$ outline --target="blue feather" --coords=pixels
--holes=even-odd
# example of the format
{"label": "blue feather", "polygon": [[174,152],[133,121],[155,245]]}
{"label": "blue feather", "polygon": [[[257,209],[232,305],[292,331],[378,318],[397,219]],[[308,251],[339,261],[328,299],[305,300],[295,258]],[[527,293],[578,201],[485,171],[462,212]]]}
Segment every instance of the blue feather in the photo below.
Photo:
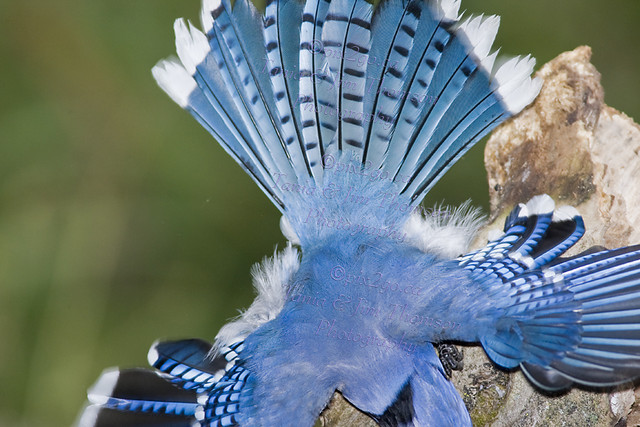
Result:
{"label": "blue feather", "polygon": [[337,109],[340,119],[338,123],[337,135],[338,149],[353,153],[355,157],[361,159],[364,145],[363,116],[365,112],[363,105],[366,69],[365,65],[368,60],[368,55],[371,45],[371,24],[372,8],[370,4],[364,0],[333,0],[327,13],[322,34],[322,39],[329,66],[334,75],[334,79],[337,83]]}
{"label": "blue feather", "polygon": [[400,108],[406,97],[410,96],[407,90],[406,70],[413,46],[413,42],[422,12],[422,5],[418,2],[410,1],[403,9],[386,1],[378,10],[374,18],[373,31],[375,35],[373,39],[370,55],[372,63],[367,67],[367,88],[365,96],[365,105],[370,106],[372,113],[370,123],[366,126],[365,145],[362,162],[370,161],[372,169],[377,170],[381,165],[389,149],[390,140],[397,122]]}
{"label": "blue feather", "polygon": [[303,20],[300,31],[300,96],[298,101],[302,126],[302,131],[306,150],[310,165],[317,185],[321,185],[323,181],[323,171],[322,156],[330,150],[330,145],[337,128],[338,119],[336,103],[337,96],[334,78],[329,68],[322,42],[322,32],[324,21],[330,2],[325,0],[307,0],[303,12]]}
{"label": "blue feather", "polygon": [[298,67],[299,32],[302,14],[302,6],[296,1],[270,0],[265,11],[264,26],[264,36],[267,55],[266,67],[269,71],[278,113],[278,122],[281,130],[281,134],[292,162],[295,174],[300,179],[312,176],[311,167],[307,158],[306,150],[303,144],[299,111],[295,107],[297,103],[299,90],[298,84],[299,78],[293,78],[299,74]]}

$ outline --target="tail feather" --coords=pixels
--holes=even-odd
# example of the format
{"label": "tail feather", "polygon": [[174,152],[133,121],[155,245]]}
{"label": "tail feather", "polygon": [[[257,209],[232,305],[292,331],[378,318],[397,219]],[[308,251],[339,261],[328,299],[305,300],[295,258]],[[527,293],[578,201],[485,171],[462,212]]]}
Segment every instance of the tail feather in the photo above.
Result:
{"label": "tail feather", "polygon": [[323,172],[322,157],[328,150],[336,131],[338,119],[337,114],[325,114],[336,109],[336,89],[333,75],[329,69],[325,51],[321,43],[324,20],[330,4],[329,0],[318,0],[317,2],[307,1],[304,7],[302,24],[300,30],[300,65],[299,69],[300,83],[300,95],[298,102],[302,124],[303,138],[312,171],[317,183],[323,183]]}
{"label": "tail feather", "polygon": [[365,127],[366,131],[362,161],[376,170],[380,167],[389,149],[389,144],[391,140],[405,96],[408,85],[407,74],[410,56],[423,8],[422,3],[415,1],[407,2],[403,8],[398,4],[393,4],[391,0],[377,9],[373,19],[373,33],[377,35],[372,41],[370,56],[366,70],[366,82],[365,105],[371,105],[372,114],[368,123]]}
{"label": "tail feather", "polygon": [[274,112],[269,110],[268,105],[275,98],[269,86],[260,86],[259,71],[248,58],[248,52],[239,36],[235,20],[231,15],[231,10],[227,0],[206,0],[202,8],[211,8],[212,26],[207,35],[211,49],[210,51],[220,70],[222,76],[245,123],[261,157],[269,162],[271,168],[296,177],[287,155],[287,149],[279,148],[270,141],[277,141],[283,146],[285,138],[275,125]]}
{"label": "tail feather", "polygon": [[[437,66],[440,62],[445,47],[453,35],[447,29],[452,23],[443,16],[436,20],[426,19],[421,20],[407,71],[408,97],[403,97],[398,121],[396,125],[392,142],[393,148],[389,153],[382,167],[396,177],[413,145],[412,139],[421,118],[428,113],[435,98],[435,86],[431,84]],[[428,12],[424,10],[423,14],[428,16]]]}
{"label": "tail feather", "polygon": [[352,152],[358,159],[362,158],[364,142],[363,116],[365,112],[363,102],[366,83],[365,73],[371,45],[371,27],[372,5],[364,0],[333,0],[326,15],[322,40],[330,69],[338,83],[337,92],[337,112],[342,116],[338,123],[337,135],[338,150]]}
{"label": "tail feather", "polygon": [[299,61],[299,34],[302,15],[302,5],[296,1],[278,1],[272,0],[267,3],[264,21],[264,36],[267,55],[268,69],[278,114],[278,122],[282,136],[296,176],[300,178],[307,178],[312,176],[312,169],[306,153],[308,147],[303,146],[300,115],[298,107],[299,78],[295,79]]}
{"label": "tail feather", "polygon": [[[269,171],[269,166],[265,164],[253,144],[249,143],[250,139],[246,133],[246,129],[235,125],[242,120],[234,120],[235,110],[232,104],[221,102],[218,98],[214,98],[213,94],[219,95],[221,91],[213,90],[202,91],[194,79],[187,74],[182,66],[172,61],[164,61],[154,68],[154,75],[161,85],[165,82],[172,82],[172,97],[184,103],[185,107],[205,129],[209,131],[220,143],[224,150],[245,169],[252,171],[251,177],[277,207],[284,211],[283,196],[277,187]],[[184,90],[176,87],[176,81],[184,81]],[[209,61],[199,66],[206,66]]]}
{"label": "tail feather", "polygon": [[[432,81],[426,94],[435,101],[421,110],[421,119],[413,130],[411,142],[412,146],[402,167],[399,172],[412,176],[418,171],[420,159],[425,160],[441,149],[443,141],[435,144],[432,138],[438,126],[450,129],[450,122],[441,121],[453,102],[459,95],[468,79],[478,68],[479,64],[469,49],[468,45],[486,47],[487,54],[490,48],[497,31],[499,20],[495,17],[485,20],[480,28],[479,23],[483,17],[470,18],[461,25],[457,31],[461,36],[450,38],[446,46],[436,45],[436,50],[443,49],[442,56],[435,68]],[[464,35],[469,33],[470,37],[466,37],[469,42],[463,40]]]}

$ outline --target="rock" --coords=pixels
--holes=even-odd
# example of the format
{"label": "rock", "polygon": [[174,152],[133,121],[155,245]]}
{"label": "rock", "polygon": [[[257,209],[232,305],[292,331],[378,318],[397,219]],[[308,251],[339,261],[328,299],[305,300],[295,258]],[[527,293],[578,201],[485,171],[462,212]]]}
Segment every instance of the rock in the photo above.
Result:
{"label": "rock", "polygon": [[[567,255],[574,255],[597,244],[612,248],[640,242],[640,127],[624,114],[604,104],[604,92],[600,84],[600,75],[590,62],[591,50],[585,46],[562,54],[547,64],[536,74],[545,80],[540,96],[523,112],[494,131],[485,149],[485,160],[490,188],[492,223],[484,229],[502,228],[505,217],[515,204],[529,200],[534,195],[546,193],[552,196],[558,205],[570,204],[576,207],[583,216],[587,230],[585,235]],[[628,415],[636,397],[632,389],[611,395],[576,388],[559,396],[548,396],[533,388],[519,371],[509,375],[506,396],[496,398],[492,406],[501,405],[495,416],[490,420],[483,409],[469,408],[476,426],[526,426],[533,425],[600,426],[620,425],[633,416],[640,419],[636,414]],[[454,381],[461,394],[472,385],[488,360],[482,349],[476,347],[465,350],[465,371],[454,373]],[[491,399],[494,383],[490,383],[484,393]],[[486,241],[485,230],[476,242],[478,247]],[[503,388],[503,379],[494,384]],[[475,400],[483,399],[482,392]]]}
{"label": "rock", "polygon": [[[545,80],[542,90],[535,102],[516,117],[506,122],[494,131],[485,149],[485,159],[490,189],[491,206],[490,223],[479,234],[474,247],[486,244],[488,231],[502,227],[506,216],[517,203],[528,201],[532,196],[547,193],[554,198],[558,206],[566,204],[575,206],[583,216],[587,230],[585,235],[567,255],[573,255],[598,244],[611,248],[640,243],[640,127],[624,114],[604,104],[604,92],[600,82],[600,75],[590,62],[591,48],[584,46],[562,54],[544,66],[537,74]],[[475,426],[509,427],[514,426],[613,426],[640,425],[640,411],[635,406],[640,399],[640,392],[629,385],[613,390],[597,392],[579,388],[557,395],[548,395],[534,388],[519,370],[509,373],[493,365],[480,346],[464,346],[464,369],[453,373],[452,381],[464,399]],[[370,426],[377,425],[367,416],[359,412],[337,393],[316,426]]]}
{"label": "rock", "polygon": [[377,427],[378,425],[374,420],[350,404],[340,393],[336,392],[333,396],[329,405],[321,414],[314,427]]}

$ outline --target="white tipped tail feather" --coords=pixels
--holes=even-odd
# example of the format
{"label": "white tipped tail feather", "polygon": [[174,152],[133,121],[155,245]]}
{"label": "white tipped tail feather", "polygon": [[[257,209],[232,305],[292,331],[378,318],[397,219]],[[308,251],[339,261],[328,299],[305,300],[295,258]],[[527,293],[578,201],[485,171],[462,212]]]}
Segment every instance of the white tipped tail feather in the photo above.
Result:
{"label": "white tipped tail feather", "polygon": [[496,71],[493,82],[498,94],[501,98],[508,111],[512,114],[516,114],[533,101],[540,91],[543,82],[541,78],[537,77],[532,79],[531,76],[536,60],[529,55],[523,58],[519,57],[512,58],[506,62]]}
{"label": "white tipped tail feather", "polygon": [[480,66],[489,76],[491,74],[497,53],[493,54],[489,54],[498,31],[500,23],[500,17],[495,15],[487,17],[481,15],[476,17],[471,17],[460,24],[456,31],[456,34],[463,35],[472,48],[471,56],[473,55]]}
{"label": "white tipped tail feather", "polygon": [[183,18],[175,20],[174,29],[176,37],[176,49],[179,57],[187,72],[191,75],[195,73],[197,65],[201,63],[206,57],[210,50],[209,44],[206,36],[189,22],[188,27]]}
{"label": "white tipped tail feather", "polygon": [[189,75],[182,64],[176,59],[161,60],[152,70],[152,73],[159,86],[171,97],[171,99],[183,108],[187,108],[189,104],[188,100],[190,95],[196,88],[197,84],[190,74]]}
{"label": "white tipped tail feather", "polygon": [[459,12],[461,1],[459,0],[437,0],[437,7],[434,12],[437,18],[445,21],[454,22],[459,20]]}

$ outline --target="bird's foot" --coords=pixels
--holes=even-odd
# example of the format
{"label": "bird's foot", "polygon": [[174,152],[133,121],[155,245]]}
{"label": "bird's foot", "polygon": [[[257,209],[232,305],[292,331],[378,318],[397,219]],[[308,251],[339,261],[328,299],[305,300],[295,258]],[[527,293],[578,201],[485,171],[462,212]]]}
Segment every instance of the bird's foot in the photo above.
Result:
{"label": "bird's foot", "polygon": [[463,353],[457,349],[455,345],[446,343],[442,343],[437,345],[437,349],[440,360],[443,367],[448,378],[451,378],[452,370],[462,370],[464,365],[463,360]]}

